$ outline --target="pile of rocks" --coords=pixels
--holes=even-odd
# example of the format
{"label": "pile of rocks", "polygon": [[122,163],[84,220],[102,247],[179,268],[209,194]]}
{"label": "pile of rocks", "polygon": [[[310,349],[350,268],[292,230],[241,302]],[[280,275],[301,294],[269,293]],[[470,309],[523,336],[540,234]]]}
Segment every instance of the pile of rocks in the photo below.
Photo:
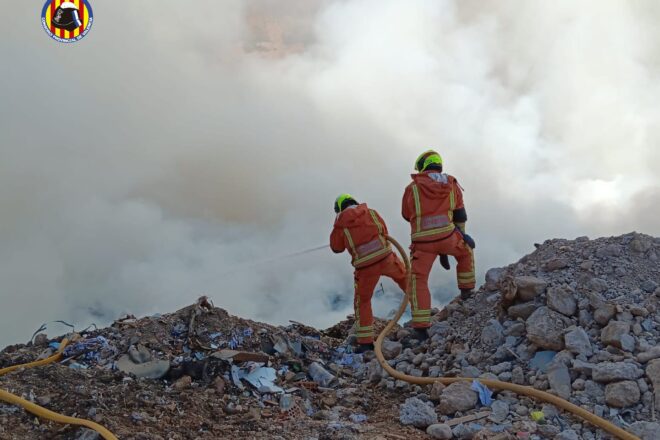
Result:
{"label": "pile of rocks", "polygon": [[[428,344],[402,350],[399,355],[394,341],[386,342],[391,364],[398,370],[414,376],[458,376],[501,380],[549,391],[645,438],[660,438],[660,425],[655,423],[655,408],[660,408],[660,264],[660,239],[633,232],[623,236],[593,240],[583,237],[573,240],[551,240],[536,246],[537,250],[509,267],[488,270],[485,284],[470,300],[453,302],[435,316]],[[539,405],[519,396],[500,393],[491,407],[492,414],[483,425],[485,429],[490,422],[520,430],[519,424]],[[478,411],[476,393],[467,386],[455,384],[428,398],[437,402],[436,411],[448,419]],[[582,439],[599,438],[600,433],[590,426],[557,414],[555,410],[545,407],[545,426],[536,430],[538,438],[572,438],[560,433],[569,427]],[[385,379],[385,387],[406,389],[407,384]],[[405,328],[392,338],[405,340]],[[453,429],[455,437],[466,438],[470,436]]]}

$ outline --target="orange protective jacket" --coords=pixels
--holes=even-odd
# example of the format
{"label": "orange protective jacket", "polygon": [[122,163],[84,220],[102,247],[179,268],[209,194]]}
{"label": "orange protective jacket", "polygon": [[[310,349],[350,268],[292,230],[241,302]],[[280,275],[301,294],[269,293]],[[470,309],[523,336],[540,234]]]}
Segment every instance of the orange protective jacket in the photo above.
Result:
{"label": "orange protective jacket", "polygon": [[385,238],[388,233],[386,224],[376,211],[368,208],[367,204],[358,204],[347,208],[337,215],[330,238],[330,246],[334,253],[340,253],[348,249],[352,257],[352,263],[355,268],[361,268],[369,266],[382,260],[392,253],[391,247]]}
{"label": "orange protective jacket", "polygon": [[413,242],[429,242],[445,238],[452,234],[456,227],[453,220],[455,210],[464,209],[462,191],[457,181],[453,176],[432,170],[412,175],[413,182],[406,187],[402,202],[402,217],[411,224],[411,238]]}

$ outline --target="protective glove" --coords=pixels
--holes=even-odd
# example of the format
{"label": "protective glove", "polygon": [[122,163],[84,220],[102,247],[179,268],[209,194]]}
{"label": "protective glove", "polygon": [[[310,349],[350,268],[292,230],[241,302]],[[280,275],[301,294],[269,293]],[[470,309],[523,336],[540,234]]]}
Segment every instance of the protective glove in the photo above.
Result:
{"label": "protective glove", "polygon": [[473,238],[469,235],[465,233],[462,233],[464,241],[470,248],[475,249],[476,245],[476,244]]}
{"label": "protective glove", "polygon": [[451,268],[449,260],[447,255],[443,254],[441,254],[439,258],[440,259],[440,263],[443,268],[447,270],[450,270]]}

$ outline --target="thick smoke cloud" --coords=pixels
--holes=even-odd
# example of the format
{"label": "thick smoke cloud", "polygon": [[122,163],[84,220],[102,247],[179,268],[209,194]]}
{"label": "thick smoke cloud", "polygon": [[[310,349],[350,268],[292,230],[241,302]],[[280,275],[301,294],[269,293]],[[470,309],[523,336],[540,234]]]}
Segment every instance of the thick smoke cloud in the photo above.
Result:
{"label": "thick smoke cloud", "polygon": [[[478,271],[512,262],[545,238],[624,233],[634,229],[658,235],[660,198],[657,143],[660,138],[660,32],[657,27],[660,11],[656,2],[583,1],[569,2],[395,0],[197,1],[193,7],[181,2],[147,0],[139,2],[92,2],[97,20],[88,38],[72,46],[50,42],[38,25],[39,4],[16,2],[0,43],[2,81],[0,107],[0,294],[3,329],[0,345],[26,339],[41,322],[57,319],[105,324],[123,312],[142,314],[171,311],[205,293],[234,314],[280,323],[292,319],[326,327],[350,312],[352,280],[347,258],[324,251],[287,259],[273,258],[326,243],[333,218],[331,203],[338,193],[347,191],[381,211],[394,235],[407,243],[407,226],[399,216],[400,197],[417,154],[429,145],[442,152],[448,172],[457,176],[465,188],[470,230],[478,241]],[[438,305],[453,295],[452,276],[437,267],[432,277]],[[379,297],[375,309],[384,316],[393,304]],[[385,282],[386,298],[396,299],[396,289]]]}

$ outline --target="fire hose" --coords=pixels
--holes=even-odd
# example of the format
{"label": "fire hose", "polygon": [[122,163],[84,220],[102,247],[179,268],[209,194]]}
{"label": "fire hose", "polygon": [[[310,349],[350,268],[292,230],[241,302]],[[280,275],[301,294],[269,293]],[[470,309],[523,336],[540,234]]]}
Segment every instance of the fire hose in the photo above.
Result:
{"label": "fire hose", "polygon": [[[49,410],[8,392],[4,390],[0,389],[0,401],[4,401],[10,404],[18,406],[31,413],[37,416],[57,423],[81,426],[91,429],[97,432],[102,436],[104,440],[119,440],[111,432],[102,426],[94,422],[87,420],[63,415]],[[60,344],[57,353],[45,359],[28,363],[0,369],[0,376],[2,376],[16,370],[25,369],[41,366],[56,362],[62,359],[64,349],[68,343],[68,339],[63,339]]]}
{"label": "fire hose", "polygon": [[[546,402],[571,413],[598,427],[622,440],[640,440],[639,438],[608,421],[584,409],[550,393],[526,386],[488,379],[477,379],[484,385],[493,389],[511,391],[519,395],[528,396],[540,401]],[[375,354],[382,368],[393,378],[417,385],[426,385],[438,382],[447,385],[460,381],[471,382],[474,378],[450,377],[441,377],[437,378],[427,377],[417,377],[404,374],[391,367],[384,357],[382,350],[382,345],[385,338],[399,320],[407,308],[410,294],[407,290],[396,314],[379,334],[375,343]],[[393,237],[387,236],[387,240],[395,246],[403,259],[406,269],[410,273],[411,266],[407,254],[401,245]]]}

